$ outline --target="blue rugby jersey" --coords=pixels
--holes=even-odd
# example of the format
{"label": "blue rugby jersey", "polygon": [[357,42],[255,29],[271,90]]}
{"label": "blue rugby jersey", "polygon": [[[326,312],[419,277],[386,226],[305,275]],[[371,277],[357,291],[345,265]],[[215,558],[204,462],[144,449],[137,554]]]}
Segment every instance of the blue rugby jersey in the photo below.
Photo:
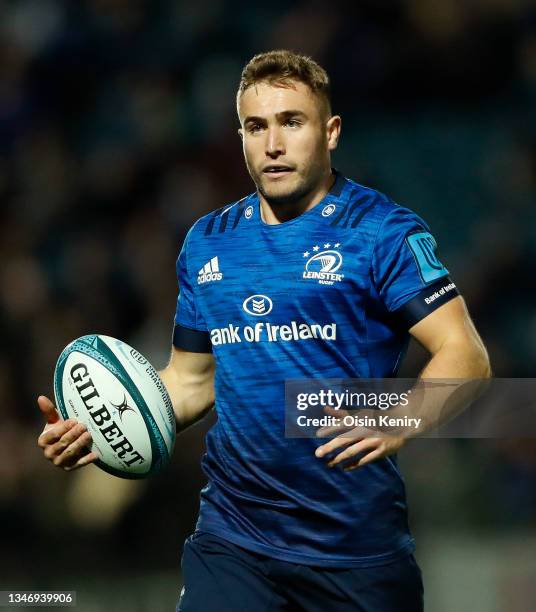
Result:
{"label": "blue rugby jersey", "polygon": [[309,378],[378,378],[395,376],[409,339],[408,328],[458,293],[437,257],[435,241],[422,218],[378,192],[336,174],[335,184],[325,198],[312,209],[285,223],[270,226],[262,221],[258,193],[215,211],[197,221],[187,235],[177,263],[179,292],[173,340],[175,346],[194,352],[213,352],[216,361],[215,390],[218,421],[207,435],[203,467],[209,482],[202,492],[197,530],[212,533],[247,549],[290,562],[337,567],[369,566],[388,562],[413,550],[414,544],[408,527],[404,484],[393,455],[351,472],[328,468],[313,453],[326,440],[285,438],[285,380]]}

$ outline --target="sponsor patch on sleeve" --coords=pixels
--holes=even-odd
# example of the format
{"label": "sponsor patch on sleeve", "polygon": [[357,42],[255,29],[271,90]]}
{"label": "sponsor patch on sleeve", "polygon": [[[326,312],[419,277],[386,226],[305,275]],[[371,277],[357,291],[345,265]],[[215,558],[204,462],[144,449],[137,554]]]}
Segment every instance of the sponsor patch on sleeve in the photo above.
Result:
{"label": "sponsor patch on sleeve", "polygon": [[407,330],[444,304],[460,294],[454,284],[448,276],[442,278],[431,285],[423,289],[415,296],[395,311],[394,312],[397,319],[403,323]]}
{"label": "sponsor patch on sleeve", "polygon": [[437,259],[437,244],[433,236],[429,232],[423,231],[411,234],[407,236],[406,241],[413,254],[420,275],[424,283],[428,284],[440,278],[449,274],[449,272],[441,262]]}

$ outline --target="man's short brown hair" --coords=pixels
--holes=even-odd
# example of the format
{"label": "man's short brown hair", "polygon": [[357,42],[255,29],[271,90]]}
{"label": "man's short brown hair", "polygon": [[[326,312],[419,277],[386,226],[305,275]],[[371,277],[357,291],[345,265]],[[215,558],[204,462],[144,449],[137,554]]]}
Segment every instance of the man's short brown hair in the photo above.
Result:
{"label": "man's short brown hair", "polygon": [[314,94],[320,98],[325,105],[326,115],[331,116],[330,85],[329,78],[325,70],[310,57],[287,50],[275,50],[255,55],[245,66],[242,72],[237,98],[250,87],[257,83],[262,82],[270,84],[280,84],[285,85],[294,80],[306,84]]}

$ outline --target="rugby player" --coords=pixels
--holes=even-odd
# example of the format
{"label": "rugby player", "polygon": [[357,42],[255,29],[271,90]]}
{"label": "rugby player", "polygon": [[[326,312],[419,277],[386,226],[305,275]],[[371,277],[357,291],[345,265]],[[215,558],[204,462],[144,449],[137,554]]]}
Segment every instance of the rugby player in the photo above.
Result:
{"label": "rugby player", "polygon": [[[431,230],[421,218],[376,190],[358,184],[332,168],[331,157],[341,134],[341,118],[331,112],[328,74],[310,58],[283,50],[256,55],[244,68],[236,99],[245,161],[256,191],[197,220],[187,235],[177,262],[179,291],[170,364],[160,373],[173,401],[179,430],[195,422],[215,406],[219,418],[208,434],[202,463],[209,482],[201,493],[200,513],[195,532],[185,542],[182,563],[184,587],[176,609],[182,612],[295,611],[418,612],[423,609],[423,586],[408,525],[404,486],[395,457],[406,437],[285,438],[285,380],[307,378],[395,378],[411,335],[431,353],[421,378],[484,378],[490,375],[489,359],[462,299],[438,256]],[[72,421],[61,421],[51,401],[42,396],[37,401],[48,422],[38,442],[52,463],[69,471],[92,462],[97,456],[86,448],[91,435]]]}

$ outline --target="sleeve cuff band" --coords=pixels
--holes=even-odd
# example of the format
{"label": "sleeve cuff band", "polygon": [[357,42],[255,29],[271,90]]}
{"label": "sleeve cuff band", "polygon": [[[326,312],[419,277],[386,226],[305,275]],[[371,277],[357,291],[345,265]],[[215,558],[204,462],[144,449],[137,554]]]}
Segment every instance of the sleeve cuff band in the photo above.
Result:
{"label": "sleeve cuff band", "polygon": [[393,313],[398,320],[404,323],[404,326],[408,329],[459,294],[455,285],[448,276],[445,276],[426,287],[414,297],[397,309]]}
{"label": "sleeve cuff band", "polygon": [[210,341],[210,337],[208,332],[191,329],[183,326],[179,324],[175,324],[173,332],[173,345],[178,348],[191,352],[200,353],[212,353],[212,345]]}

